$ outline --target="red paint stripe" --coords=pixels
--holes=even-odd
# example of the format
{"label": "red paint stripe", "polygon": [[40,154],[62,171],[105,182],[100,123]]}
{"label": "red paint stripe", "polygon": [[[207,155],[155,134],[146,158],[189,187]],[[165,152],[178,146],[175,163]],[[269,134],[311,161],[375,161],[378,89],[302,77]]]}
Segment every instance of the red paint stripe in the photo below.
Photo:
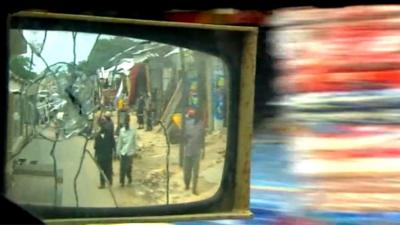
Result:
{"label": "red paint stripe", "polygon": [[400,149],[392,148],[394,149],[376,149],[372,148],[372,149],[357,150],[351,149],[352,150],[330,151],[316,152],[315,155],[316,156],[321,159],[337,160],[341,159],[345,159],[366,158],[383,158],[400,157]]}

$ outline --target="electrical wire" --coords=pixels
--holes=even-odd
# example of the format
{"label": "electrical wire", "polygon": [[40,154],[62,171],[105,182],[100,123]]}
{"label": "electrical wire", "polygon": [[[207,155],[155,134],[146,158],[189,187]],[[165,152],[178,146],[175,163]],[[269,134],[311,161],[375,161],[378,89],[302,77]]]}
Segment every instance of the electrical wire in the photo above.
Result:
{"label": "electrical wire", "polygon": [[[43,57],[40,52],[37,52],[36,48],[30,43],[26,40],[25,36],[22,33],[22,38],[25,43],[29,46],[32,51],[33,52],[41,59],[47,68],[49,67],[48,63],[47,62]],[[46,30],[45,32],[47,32]]]}
{"label": "electrical wire", "polygon": [[72,32],[73,44],[73,60],[74,70],[76,67],[76,38],[77,34],[76,32]]}
{"label": "electrical wire", "polygon": [[[47,30],[45,30],[44,36],[41,47],[40,48],[39,53],[41,56],[42,51],[43,51],[47,36]],[[32,49],[31,54],[31,56],[29,69],[30,73],[32,70],[33,62],[33,58],[34,52]]]}
{"label": "electrical wire", "polygon": [[44,44],[46,40],[47,36],[47,30],[45,30],[44,39],[43,39],[41,48],[39,53],[41,54],[44,48]]}
{"label": "electrical wire", "polygon": [[32,50],[31,52],[31,56],[30,61],[29,72],[31,72],[32,71],[33,61],[34,52]]}
{"label": "electrical wire", "polygon": [[[83,165],[84,157],[85,159],[86,149],[87,145],[90,139],[90,137],[85,137],[85,142],[80,160],[79,166],[76,174],[74,178],[74,192],[76,203],[76,207],[79,207],[79,197],[77,189],[77,180],[80,174]],[[76,65],[76,32],[74,32],[72,33],[73,43],[73,62],[74,66],[73,67],[75,73]]]}
{"label": "electrical wire", "polygon": [[[76,207],[79,207],[79,197],[77,189],[77,180],[80,174],[84,159],[86,153],[88,153],[91,158],[95,161],[96,166],[98,166],[97,163],[94,158],[91,154],[87,149],[86,147],[89,140],[94,138],[97,134],[85,136],[82,136],[85,138],[85,142],[80,160],[80,161],[77,173],[75,174],[74,181],[74,194],[76,203]],[[101,34],[98,34],[96,38],[95,42],[89,54],[88,58],[90,58],[91,54],[92,54],[93,50],[97,44]],[[114,194],[110,188],[108,189],[111,193],[114,202],[117,208],[118,206]],[[100,103],[100,113],[99,118],[101,118],[104,112],[104,108]],[[102,88],[100,84],[100,100],[101,98]],[[75,60],[75,43],[74,44],[74,62]],[[100,170],[102,175],[104,175],[104,171]],[[74,34],[73,33],[73,37],[74,43],[75,41]],[[95,123],[96,119],[94,117],[93,123]],[[95,126],[92,126],[92,130],[93,128]],[[108,181],[107,177],[106,180]]]}
{"label": "electrical wire", "polygon": [[[119,207],[114,193],[111,188],[111,184],[104,172],[99,166],[97,161],[91,152],[86,148],[87,144],[90,139],[91,138],[87,137],[85,142],[79,164],[78,170],[74,178],[74,192],[76,204],[76,207],[79,207],[79,197],[77,189],[77,180],[79,176],[83,165],[85,154],[87,153],[92,160],[95,164],[101,175],[106,181],[108,185],[108,189],[110,193],[114,203],[117,208]],[[96,133],[92,138],[100,134],[98,133]]]}
{"label": "electrical wire", "polygon": [[111,195],[113,200],[116,207],[118,208],[118,206],[114,193],[111,188],[111,184],[109,180],[102,169],[100,167],[97,161],[93,155],[90,151],[86,149],[86,151],[92,160],[95,164],[97,168],[100,172],[102,177],[105,178],[106,181],[108,185],[108,189]]}

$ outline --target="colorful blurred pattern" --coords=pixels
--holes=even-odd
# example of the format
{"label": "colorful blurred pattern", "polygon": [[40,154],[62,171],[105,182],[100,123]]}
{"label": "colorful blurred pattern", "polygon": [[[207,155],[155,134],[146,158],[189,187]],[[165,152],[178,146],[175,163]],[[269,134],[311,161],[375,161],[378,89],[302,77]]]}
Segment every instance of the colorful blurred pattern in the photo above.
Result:
{"label": "colorful blurred pattern", "polygon": [[218,24],[247,24],[259,26],[267,25],[272,27],[272,35],[268,38],[274,48],[273,54],[275,66],[279,73],[275,86],[280,96],[279,100],[273,103],[280,106],[279,121],[277,128],[281,131],[279,136],[270,131],[256,131],[253,144],[252,156],[251,195],[251,208],[255,218],[247,220],[190,221],[176,224],[333,224],[359,225],[370,224],[400,224],[400,120],[400,5],[373,5],[325,9],[320,9],[311,7],[278,9],[271,13],[259,12],[252,17],[243,16],[241,22],[235,22],[234,15],[240,14],[237,10],[197,12],[171,12],[168,18],[173,21]]}
{"label": "colorful blurred pattern", "polygon": [[361,6],[332,9],[284,9],[275,11],[271,19],[274,30],[271,40],[275,46],[276,67],[281,72],[276,85],[283,98],[278,103],[283,107],[283,115],[295,128],[288,135],[288,147],[292,155],[293,173],[303,178],[304,199],[302,203],[307,210],[314,212],[346,212],[350,213],[395,212],[400,210],[400,149],[398,143],[400,139],[400,105],[398,100],[400,96],[400,5]]}
{"label": "colorful blurred pattern", "polygon": [[[361,225],[370,224],[379,225],[400,224],[400,213],[382,211],[373,213],[321,211],[313,210],[306,211],[303,207],[302,197],[304,193],[301,187],[304,179],[291,172],[291,151],[284,137],[279,137],[279,135],[271,135],[271,132],[256,131],[253,141],[252,156],[251,181],[251,195],[250,204],[251,210],[254,215],[253,219],[238,220],[189,221],[177,222],[176,225],[198,225],[202,224],[217,225],[281,225],[285,224],[292,225]],[[352,188],[352,181],[342,188]],[[375,182],[375,185],[379,186],[379,182]],[[364,182],[360,180],[356,182]]]}

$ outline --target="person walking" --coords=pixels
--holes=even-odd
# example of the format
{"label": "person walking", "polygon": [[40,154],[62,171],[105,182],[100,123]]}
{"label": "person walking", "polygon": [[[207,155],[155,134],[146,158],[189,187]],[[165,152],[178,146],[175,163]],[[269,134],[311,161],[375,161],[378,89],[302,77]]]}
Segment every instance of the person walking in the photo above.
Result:
{"label": "person walking", "polygon": [[121,187],[125,187],[125,178],[129,179],[128,180],[128,184],[132,184],[132,170],[133,156],[136,151],[137,147],[137,137],[136,130],[130,126],[130,117],[128,113],[125,117],[124,126],[120,130],[117,143],[117,153],[120,159],[120,183]]}
{"label": "person walking", "polygon": [[[112,161],[113,149],[115,149],[115,140],[112,132],[108,129],[106,120],[104,118],[100,118],[98,122],[99,124],[100,130],[95,139],[94,145],[95,153],[95,157],[100,168],[104,173],[106,177],[112,186],[113,181],[112,176]],[[99,188],[101,189],[105,187],[105,179],[102,173],[100,173],[100,184]]]}
{"label": "person walking", "polygon": [[204,123],[202,120],[202,113],[198,110],[190,110],[187,115],[185,126],[185,130],[184,139],[185,143],[184,148],[184,159],[183,164],[185,189],[189,191],[191,180],[193,184],[192,187],[192,192],[196,195],[198,194],[197,187],[201,154],[204,143]]}
{"label": "person walking", "polygon": [[[111,135],[114,139],[114,131],[115,127],[114,126],[114,122],[112,120],[112,113],[110,111],[106,111],[104,115],[105,121],[105,127],[108,132],[110,132]],[[114,145],[113,152],[113,158],[116,159],[117,159],[117,155],[115,146]]]}

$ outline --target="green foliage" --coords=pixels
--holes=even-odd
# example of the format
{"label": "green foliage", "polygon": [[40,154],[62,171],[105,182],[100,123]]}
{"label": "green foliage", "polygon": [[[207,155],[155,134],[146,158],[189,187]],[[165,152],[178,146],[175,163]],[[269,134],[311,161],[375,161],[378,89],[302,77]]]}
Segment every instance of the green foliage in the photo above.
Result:
{"label": "green foliage", "polygon": [[30,70],[30,61],[31,61],[30,57],[23,56],[19,55],[20,56],[11,57],[9,67],[10,65],[10,70],[17,76],[21,78],[27,80],[31,80],[33,79],[38,75]]}

